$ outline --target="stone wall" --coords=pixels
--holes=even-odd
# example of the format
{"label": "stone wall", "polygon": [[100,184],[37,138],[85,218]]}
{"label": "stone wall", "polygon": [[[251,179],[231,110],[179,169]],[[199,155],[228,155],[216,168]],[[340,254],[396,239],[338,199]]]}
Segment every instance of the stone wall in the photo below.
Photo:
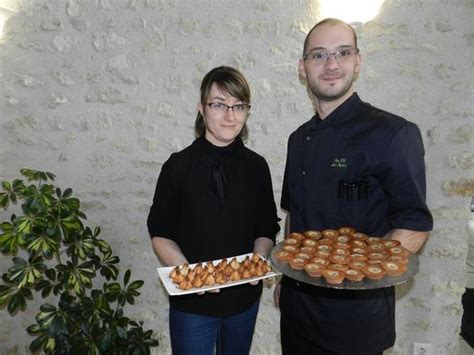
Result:
{"label": "stone wall", "polygon": [[[318,0],[234,0],[8,0],[10,11],[0,43],[0,180],[17,178],[19,168],[26,167],[55,172],[59,186],[72,187],[82,202],[90,226],[100,225],[106,238],[121,257],[123,268],[132,268],[134,275],[146,281],[140,302],[133,315],[145,321],[146,327],[155,329],[161,343],[155,354],[170,354],[167,326],[167,298],[158,280],[155,268],[158,264],[152,251],[146,229],[146,218],[161,165],[172,152],[182,149],[191,142],[200,81],[204,74],[214,66],[231,65],[243,71],[250,83],[253,95],[248,146],[266,157],[272,173],[276,201],[280,198],[287,136],[313,113],[304,87],[298,79],[296,68],[305,34],[318,18]],[[419,125],[425,142],[428,185],[428,201],[435,218],[435,228],[420,256],[420,271],[413,281],[397,288],[397,344],[387,354],[411,354],[414,341],[431,342],[436,354],[455,354],[462,312],[461,297],[464,290],[470,196],[474,195],[473,164],[474,127],[472,101],[473,0],[386,0],[376,20],[357,27],[364,65],[356,89],[365,101],[405,117]],[[272,289],[267,287],[264,292],[251,354],[279,354],[279,314],[272,304]],[[22,334],[36,312],[31,308],[24,314],[13,317],[0,312],[0,354],[25,354],[31,338]],[[9,258],[0,257],[0,267],[9,266]],[[9,218],[9,213],[0,213],[1,220]]]}

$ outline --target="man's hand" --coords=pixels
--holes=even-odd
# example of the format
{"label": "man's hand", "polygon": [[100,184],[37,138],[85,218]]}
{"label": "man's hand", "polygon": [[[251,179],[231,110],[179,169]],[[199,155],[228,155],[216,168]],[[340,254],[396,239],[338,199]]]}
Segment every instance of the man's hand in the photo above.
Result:
{"label": "man's hand", "polygon": [[430,232],[424,232],[414,231],[403,229],[393,229],[383,237],[383,238],[396,240],[400,241],[402,246],[408,250],[413,253],[417,253],[421,248],[424,244]]}

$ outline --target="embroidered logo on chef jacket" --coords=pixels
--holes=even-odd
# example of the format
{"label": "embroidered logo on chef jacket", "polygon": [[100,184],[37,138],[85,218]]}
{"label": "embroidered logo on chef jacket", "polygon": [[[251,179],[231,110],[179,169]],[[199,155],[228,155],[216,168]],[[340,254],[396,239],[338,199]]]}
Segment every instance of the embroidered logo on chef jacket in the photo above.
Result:
{"label": "embroidered logo on chef jacket", "polygon": [[331,165],[332,168],[346,168],[347,166],[347,162],[345,158],[335,158]]}

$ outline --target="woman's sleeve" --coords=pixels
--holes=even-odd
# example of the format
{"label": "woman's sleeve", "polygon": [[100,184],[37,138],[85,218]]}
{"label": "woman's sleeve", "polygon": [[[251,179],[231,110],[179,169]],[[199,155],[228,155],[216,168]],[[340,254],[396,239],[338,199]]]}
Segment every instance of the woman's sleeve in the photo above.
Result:
{"label": "woman's sleeve", "polygon": [[257,219],[256,238],[263,237],[269,238],[275,242],[276,235],[280,229],[278,222],[279,220],[277,213],[274,197],[271,177],[269,168],[267,162],[262,158],[263,163],[261,169],[261,187],[258,192],[258,208],[257,210],[259,214]]}
{"label": "woman's sleeve", "polygon": [[157,236],[175,240],[176,236],[176,229],[179,213],[180,189],[180,185],[179,173],[176,162],[172,155],[163,165],[157,182],[152,205],[150,209],[147,221],[148,230],[151,238]]}

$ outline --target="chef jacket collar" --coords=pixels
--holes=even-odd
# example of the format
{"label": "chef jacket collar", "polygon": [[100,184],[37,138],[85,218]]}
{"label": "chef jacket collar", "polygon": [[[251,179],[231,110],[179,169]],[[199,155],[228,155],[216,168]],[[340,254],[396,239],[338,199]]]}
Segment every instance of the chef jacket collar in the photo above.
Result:
{"label": "chef jacket collar", "polygon": [[358,107],[362,102],[359,97],[357,93],[353,93],[353,95],[346,100],[329,115],[323,120],[320,118],[317,112],[308,123],[306,129],[307,131],[320,130],[324,129],[336,123],[345,121],[351,119],[356,112]]}

